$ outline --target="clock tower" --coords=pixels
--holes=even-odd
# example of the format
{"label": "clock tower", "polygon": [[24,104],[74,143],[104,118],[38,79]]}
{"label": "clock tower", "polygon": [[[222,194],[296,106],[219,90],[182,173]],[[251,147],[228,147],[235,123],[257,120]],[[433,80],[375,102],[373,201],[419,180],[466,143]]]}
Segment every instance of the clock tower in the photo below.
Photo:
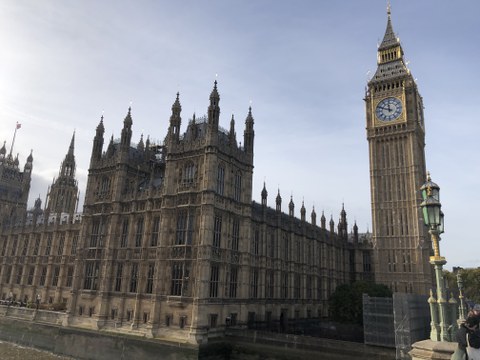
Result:
{"label": "clock tower", "polygon": [[423,223],[420,209],[421,197],[419,189],[426,179],[425,152],[425,134],[422,99],[414,79],[406,65],[401,44],[392,28],[390,8],[387,9],[388,19],[385,35],[378,48],[376,72],[368,83],[365,99],[366,105],[367,135],[369,151],[372,215],[373,235],[376,282],[386,284],[395,292],[427,294],[431,286],[432,279],[429,258],[431,248],[427,230]]}

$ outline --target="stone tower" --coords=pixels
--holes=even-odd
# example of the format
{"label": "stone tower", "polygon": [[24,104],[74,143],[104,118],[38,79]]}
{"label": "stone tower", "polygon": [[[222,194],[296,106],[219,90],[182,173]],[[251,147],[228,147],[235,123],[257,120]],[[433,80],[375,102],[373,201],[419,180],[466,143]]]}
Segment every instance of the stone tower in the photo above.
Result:
{"label": "stone tower", "polygon": [[422,100],[413,77],[406,65],[401,44],[393,30],[389,7],[386,31],[383,40],[378,48],[376,73],[368,83],[365,99],[366,104],[367,136],[369,148],[372,214],[376,282],[388,285],[393,291],[426,294],[431,285],[431,271],[428,259],[431,246],[427,240],[427,232],[422,220],[420,209],[421,196],[419,190],[426,178],[425,153],[425,133]]}
{"label": "stone tower", "polygon": [[28,197],[30,188],[32,167],[33,167],[33,159],[32,154],[29,155],[25,164],[23,172],[20,170],[18,155],[14,158],[12,155],[12,150],[7,154],[5,143],[0,149],[0,228],[4,226],[16,224],[23,221],[26,215]]}
{"label": "stone tower", "polygon": [[73,134],[68,151],[61,165],[58,178],[53,181],[48,193],[47,212],[51,214],[55,213],[58,214],[63,213],[72,214],[76,211],[76,207],[78,199],[78,184],[75,178],[76,163],[75,161],[74,150],[75,134]]}

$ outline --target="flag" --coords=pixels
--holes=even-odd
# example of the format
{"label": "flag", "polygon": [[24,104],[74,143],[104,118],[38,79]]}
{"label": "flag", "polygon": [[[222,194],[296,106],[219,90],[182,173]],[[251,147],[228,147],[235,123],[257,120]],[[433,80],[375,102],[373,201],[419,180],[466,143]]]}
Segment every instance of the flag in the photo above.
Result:
{"label": "flag", "polygon": [[16,129],[20,129],[21,128],[21,124],[17,122],[16,125]]}

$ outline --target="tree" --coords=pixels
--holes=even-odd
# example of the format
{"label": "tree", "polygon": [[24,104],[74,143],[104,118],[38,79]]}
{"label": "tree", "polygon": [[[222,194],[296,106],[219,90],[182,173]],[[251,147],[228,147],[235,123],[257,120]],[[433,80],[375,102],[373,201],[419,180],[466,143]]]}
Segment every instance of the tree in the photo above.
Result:
{"label": "tree", "polygon": [[[474,303],[480,303],[480,268],[468,268],[459,270],[463,281],[463,294],[466,300],[470,301]],[[446,280],[449,290],[454,293],[455,297],[459,296],[458,295],[458,291],[457,278],[456,272],[450,272],[444,269],[444,276]]]}
{"label": "tree", "polygon": [[363,324],[363,294],[367,294],[372,297],[391,297],[393,292],[385,285],[362,281],[358,281],[351,284],[345,284],[338,286],[334,293],[330,296],[329,303],[330,312],[333,320],[344,323]]}

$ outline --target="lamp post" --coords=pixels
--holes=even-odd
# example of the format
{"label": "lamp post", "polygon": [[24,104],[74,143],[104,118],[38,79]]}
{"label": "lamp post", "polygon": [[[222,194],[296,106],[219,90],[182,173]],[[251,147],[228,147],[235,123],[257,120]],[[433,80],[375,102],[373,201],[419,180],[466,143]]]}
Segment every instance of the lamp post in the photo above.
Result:
{"label": "lamp post", "polygon": [[459,321],[463,321],[466,319],[467,315],[467,307],[465,303],[463,292],[463,280],[461,276],[461,272],[459,270],[457,273],[457,284],[459,291],[459,303],[460,301],[459,308]]}
{"label": "lamp post", "polygon": [[428,174],[426,183],[421,188],[423,201],[421,205],[425,225],[429,228],[434,254],[430,258],[430,263],[434,265],[437,290],[437,297],[436,302],[430,302],[431,310],[432,314],[438,312],[438,316],[432,317],[431,340],[438,341],[451,341],[449,328],[451,325],[449,319],[448,303],[443,274],[443,266],[446,262],[445,257],[440,256],[440,249],[439,244],[440,238],[440,234],[444,232],[444,217],[441,208],[439,193],[440,188],[437,184],[431,181],[430,174]]}

